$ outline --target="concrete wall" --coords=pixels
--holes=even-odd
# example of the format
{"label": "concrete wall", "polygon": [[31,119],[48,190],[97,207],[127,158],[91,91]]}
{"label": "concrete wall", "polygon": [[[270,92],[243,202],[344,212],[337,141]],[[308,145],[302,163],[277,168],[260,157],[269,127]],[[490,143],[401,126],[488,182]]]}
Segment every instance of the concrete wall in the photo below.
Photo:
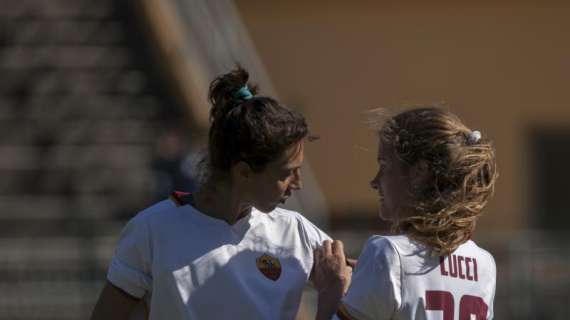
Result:
{"label": "concrete wall", "polygon": [[377,202],[375,194],[369,190],[368,183],[376,169],[375,135],[364,124],[366,117],[364,112],[372,108],[435,103],[442,103],[458,115],[473,129],[477,129],[495,141],[501,175],[494,198],[479,226],[489,231],[529,227],[529,203],[532,199],[531,176],[528,165],[528,128],[535,126],[570,126],[570,96],[568,90],[570,75],[570,3],[560,1],[524,2],[517,1],[462,3],[447,1],[410,1],[406,2],[370,1],[280,1],[238,0],[237,5],[282,100],[305,113],[314,131],[321,136],[321,140],[305,149],[335,217],[358,212],[364,215],[375,215]]}

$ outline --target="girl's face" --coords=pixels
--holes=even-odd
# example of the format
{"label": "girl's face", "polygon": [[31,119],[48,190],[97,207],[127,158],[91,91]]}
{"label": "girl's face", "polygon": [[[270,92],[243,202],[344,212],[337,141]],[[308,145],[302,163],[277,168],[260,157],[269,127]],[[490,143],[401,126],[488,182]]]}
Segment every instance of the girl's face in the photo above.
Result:
{"label": "girl's face", "polygon": [[261,172],[253,173],[251,179],[248,184],[249,198],[252,206],[263,212],[270,212],[275,209],[278,205],[284,203],[291,196],[293,191],[299,190],[302,186],[301,175],[301,168],[304,156],[304,145],[302,141],[290,147],[280,158],[275,161],[268,164]]}
{"label": "girl's face", "polygon": [[407,205],[410,198],[409,194],[408,171],[404,167],[401,160],[398,159],[394,152],[393,148],[380,142],[378,148],[378,154],[377,159],[379,167],[378,172],[371,182],[371,187],[378,192],[379,200],[379,215],[382,220],[394,221],[407,215]]}

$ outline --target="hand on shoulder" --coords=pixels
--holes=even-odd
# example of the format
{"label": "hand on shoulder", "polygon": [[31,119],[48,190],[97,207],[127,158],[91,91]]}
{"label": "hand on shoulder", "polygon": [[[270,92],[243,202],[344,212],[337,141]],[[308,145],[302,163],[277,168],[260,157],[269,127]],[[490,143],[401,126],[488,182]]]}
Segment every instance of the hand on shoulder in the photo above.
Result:
{"label": "hand on shoulder", "polygon": [[351,281],[352,275],[352,266],[347,264],[347,260],[344,251],[344,246],[341,240],[333,240],[335,241],[326,240],[321,247],[315,250],[314,255],[314,265],[312,275],[312,281],[318,293],[318,306],[317,319],[329,319],[336,311],[341,299],[347,291]]}

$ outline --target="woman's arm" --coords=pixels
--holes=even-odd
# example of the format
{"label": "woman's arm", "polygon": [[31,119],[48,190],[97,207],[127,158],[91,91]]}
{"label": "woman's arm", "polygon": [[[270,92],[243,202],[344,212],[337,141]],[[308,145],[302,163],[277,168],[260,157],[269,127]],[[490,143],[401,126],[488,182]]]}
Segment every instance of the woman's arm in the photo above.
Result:
{"label": "woman's arm", "polygon": [[91,317],[91,320],[128,320],[135,306],[139,303],[140,299],[134,297],[113,285],[111,282],[107,281],[98,299]]}

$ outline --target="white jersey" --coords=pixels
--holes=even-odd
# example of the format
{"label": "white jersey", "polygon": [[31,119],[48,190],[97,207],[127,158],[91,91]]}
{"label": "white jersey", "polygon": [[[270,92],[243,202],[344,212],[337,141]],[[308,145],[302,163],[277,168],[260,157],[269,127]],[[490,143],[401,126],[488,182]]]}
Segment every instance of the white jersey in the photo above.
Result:
{"label": "white jersey", "polygon": [[452,320],[493,319],[493,301],[495,292],[496,268],[493,257],[486,251],[478,247],[472,240],[463,244],[449,256],[443,257],[431,256],[425,245],[411,240],[405,235],[398,236],[373,236],[367,242],[360,256],[352,278],[352,283],[334,319],[357,319],[361,320],[384,319],[403,319],[426,320],[435,319]]}
{"label": "white jersey", "polygon": [[165,200],[141,212],[127,224],[122,233],[108,272],[108,281],[135,297],[144,298],[150,305],[150,319],[294,319],[297,313],[302,292],[313,266],[313,250],[329,237],[298,213],[278,208],[267,214],[255,210],[232,225],[201,213],[190,205]]}

